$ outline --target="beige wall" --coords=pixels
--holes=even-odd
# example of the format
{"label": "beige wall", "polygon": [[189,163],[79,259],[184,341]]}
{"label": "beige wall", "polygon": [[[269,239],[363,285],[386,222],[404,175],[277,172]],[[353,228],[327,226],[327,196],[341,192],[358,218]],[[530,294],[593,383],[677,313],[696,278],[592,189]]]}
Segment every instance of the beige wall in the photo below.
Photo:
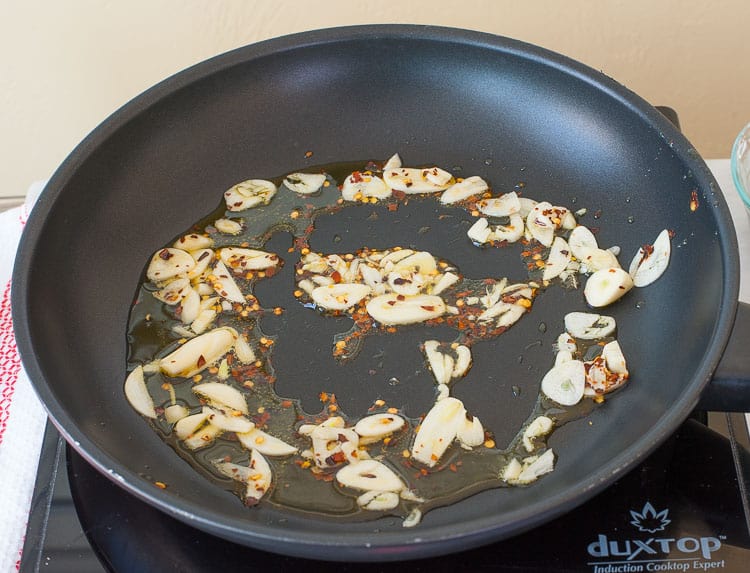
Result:
{"label": "beige wall", "polygon": [[734,134],[750,119],[750,1],[548,0],[463,0],[453,3],[430,0],[352,0],[291,2],[281,0],[181,1],[175,0],[69,1],[0,0],[0,99],[0,157],[0,195],[22,195],[31,181],[48,177],[70,150],[97,124],[120,105],[168,75],[211,56],[251,42],[293,32],[338,25],[369,23],[426,23],[474,29],[518,38],[562,53],[602,70],[655,104],[670,104],[679,111],[686,135],[706,158],[728,157]]}

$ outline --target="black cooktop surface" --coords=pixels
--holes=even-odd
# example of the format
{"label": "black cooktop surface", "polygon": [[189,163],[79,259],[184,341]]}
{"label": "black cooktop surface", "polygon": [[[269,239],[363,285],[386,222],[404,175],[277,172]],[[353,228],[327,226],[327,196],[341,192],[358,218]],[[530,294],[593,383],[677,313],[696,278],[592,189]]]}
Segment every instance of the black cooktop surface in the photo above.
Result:
{"label": "black cooktop surface", "polygon": [[692,418],[643,464],[592,500],[565,516],[522,535],[495,544],[453,555],[401,563],[332,563],[291,558],[239,546],[189,527],[136,499],[90,467],[48,427],[20,571],[70,572],[109,571],[123,572],[174,571],[188,572],[275,571],[398,572],[512,571],[517,572],[567,571],[602,573],[645,571],[700,571],[745,572],[750,570],[750,512],[746,495],[750,482],[750,458],[746,428],[741,415],[719,415],[725,436]]}

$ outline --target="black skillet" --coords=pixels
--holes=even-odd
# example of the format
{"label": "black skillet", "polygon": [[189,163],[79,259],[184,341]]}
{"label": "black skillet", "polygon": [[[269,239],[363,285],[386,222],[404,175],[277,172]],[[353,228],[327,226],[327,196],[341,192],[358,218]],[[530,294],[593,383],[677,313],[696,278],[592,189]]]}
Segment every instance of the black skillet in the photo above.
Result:
{"label": "black skillet", "polygon": [[[290,555],[343,560],[394,560],[452,552],[507,537],[545,522],[590,498],[644,458],[686,418],[719,365],[737,315],[739,268],[735,235],[722,194],[695,150],[665,118],[634,94],[603,75],[563,57],[526,44],[474,32],[418,26],[371,26],[310,32],[248,46],[197,65],[157,85],[108,118],[68,158],[49,183],[27,223],[13,277],[14,323],[24,365],[57,428],[90,463],[130,492],[187,523],[236,542]],[[487,491],[426,515],[420,526],[405,530],[397,519],[351,524],[286,513],[265,505],[248,510],[232,495],[212,485],[170,450],[127,403],[123,397],[128,311],[148,256],[219,205],[223,191],[241,179],[274,177],[315,164],[385,158],[398,151],[409,165],[436,164],[462,175],[481,175],[500,193],[522,186],[525,196],[589,210],[582,223],[598,227],[600,244],[621,246],[625,265],[641,244],[651,242],[662,228],[674,230],[672,259],[664,277],[612,306],[633,378],[627,387],[584,420],[562,427],[549,442],[559,456],[556,470],[529,488]],[[473,370],[455,391],[501,442],[513,435],[530,411],[566,311],[586,309],[581,291],[547,290],[524,319],[492,345],[478,349]],[[381,393],[416,417],[427,409],[434,388],[417,352],[413,357],[396,336],[368,340],[363,357],[383,349],[383,365],[374,382],[357,386],[329,369],[329,335],[318,336],[312,327],[295,330],[275,323],[278,335],[320,347],[290,367],[281,392],[309,404],[320,386],[334,386],[345,410],[355,415]],[[347,220],[320,222],[319,249],[334,249],[336,233],[344,239],[337,250],[352,249],[367,236],[386,237],[390,244],[416,245],[457,263],[468,276],[525,276],[516,251],[490,255],[472,250],[458,230],[433,225],[434,232],[418,233],[430,209],[366,228],[356,209]],[[746,380],[750,367],[740,348],[748,339],[748,307],[741,304],[738,323],[711,397],[711,405],[741,409],[750,407],[749,397],[725,390]],[[387,380],[416,368],[408,382],[393,387]],[[168,484],[166,491],[155,487],[154,479]]]}

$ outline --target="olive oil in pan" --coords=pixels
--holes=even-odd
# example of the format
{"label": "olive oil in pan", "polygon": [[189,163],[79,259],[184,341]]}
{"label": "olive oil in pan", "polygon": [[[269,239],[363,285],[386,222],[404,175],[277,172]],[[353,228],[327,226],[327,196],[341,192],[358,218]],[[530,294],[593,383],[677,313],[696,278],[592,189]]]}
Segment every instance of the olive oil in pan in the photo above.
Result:
{"label": "olive oil in pan", "polygon": [[[310,449],[310,440],[297,431],[302,424],[317,424],[333,416],[341,416],[349,427],[368,414],[394,412],[406,420],[406,425],[386,440],[367,446],[368,454],[394,470],[414,495],[386,513],[407,517],[416,506],[422,511],[453,503],[477,492],[507,485],[500,477],[508,462],[545,451],[545,438],[539,439],[533,452],[526,451],[521,438],[528,424],[539,416],[549,416],[557,427],[587,415],[597,405],[590,399],[571,407],[562,407],[538,394],[538,378],[523,381],[529,416],[508,443],[495,445],[491,429],[503,419],[482,416],[487,431],[485,443],[469,451],[453,443],[433,468],[414,461],[409,453],[422,418],[435,400],[435,383],[418,343],[433,337],[447,342],[492,345],[502,357],[504,332],[465,331],[456,319],[439,324],[402,326],[393,334],[378,328],[356,338],[357,326],[350,316],[322,311],[300,301],[295,290],[295,272],[302,253],[359,253],[364,248],[385,250],[395,246],[432,252],[464,278],[457,288],[479,293],[493,274],[519,280],[540,274],[515,247],[479,249],[465,236],[474,219],[462,208],[441,205],[431,197],[401,195],[386,203],[341,204],[337,183],[364,164],[360,162],[321,166],[313,171],[326,173],[326,183],[316,194],[303,196],[281,189],[267,205],[244,212],[227,212],[223,205],[199,222],[189,232],[208,233],[215,247],[242,246],[277,253],[283,263],[272,272],[234,277],[243,293],[249,293],[258,306],[244,313],[220,313],[212,327],[226,326],[248,333],[258,360],[251,364],[232,363],[223,375],[215,365],[190,379],[171,378],[160,372],[149,372],[145,381],[160,414],[171,404],[183,404],[193,415],[203,406],[192,390],[194,384],[220,380],[242,391],[248,406],[250,419],[259,428],[297,448],[298,454],[268,460],[273,472],[273,486],[262,501],[290,510],[327,518],[360,520],[380,518],[384,512],[362,510],[355,501],[359,493],[339,486],[334,477],[338,467],[313,471],[314,464],[298,453]],[[154,286],[143,280],[131,313],[128,333],[129,369],[166,356],[184,341],[178,307],[164,305],[153,297]],[[156,431],[185,460],[218,486],[243,496],[245,485],[217,474],[214,464],[218,459],[246,465],[250,454],[229,431],[202,449],[190,450],[175,437],[172,426],[160,415],[152,423]],[[234,236],[217,232],[212,223],[221,218],[242,221],[243,231]],[[480,377],[488,365],[475,365],[469,376],[451,385],[470,395],[471,378]],[[331,352],[338,340],[356,340],[345,360],[337,359]],[[522,337],[533,330],[516,326]],[[596,346],[581,352],[597,353]],[[284,177],[273,180],[280,188]]]}

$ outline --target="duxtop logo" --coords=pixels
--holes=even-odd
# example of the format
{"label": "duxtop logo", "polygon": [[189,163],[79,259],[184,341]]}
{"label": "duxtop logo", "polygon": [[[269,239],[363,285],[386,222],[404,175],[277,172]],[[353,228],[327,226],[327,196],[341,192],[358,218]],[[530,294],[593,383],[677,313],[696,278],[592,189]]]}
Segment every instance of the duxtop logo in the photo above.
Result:
{"label": "duxtop logo", "polygon": [[587,547],[588,556],[598,560],[589,563],[594,569],[594,573],[625,573],[639,571],[685,571],[713,569],[723,569],[725,565],[724,560],[711,561],[722,545],[722,538],[713,536],[685,536],[677,538],[664,534],[657,536],[652,534],[665,532],[672,522],[667,508],[657,510],[650,501],[646,501],[640,511],[633,509],[629,510],[630,524],[643,535],[626,538],[618,537],[612,538],[601,532]]}
{"label": "duxtop logo", "polygon": [[665,530],[666,526],[670,524],[672,520],[668,519],[669,509],[657,512],[650,502],[646,502],[640,513],[630,510],[630,514],[633,519],[630,523],[642,532],[654,533]]}

